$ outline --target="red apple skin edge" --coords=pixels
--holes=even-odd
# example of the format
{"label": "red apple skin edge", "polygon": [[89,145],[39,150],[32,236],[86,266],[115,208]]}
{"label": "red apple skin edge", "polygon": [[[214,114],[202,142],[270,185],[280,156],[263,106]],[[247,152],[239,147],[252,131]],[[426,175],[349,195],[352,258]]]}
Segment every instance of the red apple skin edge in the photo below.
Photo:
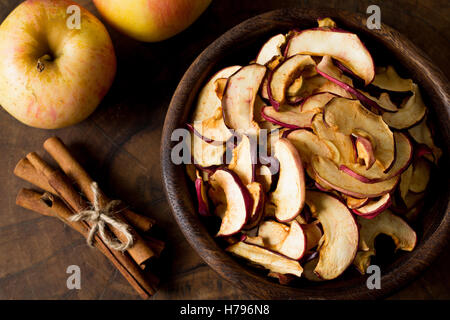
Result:
{"label": "red apple skin edge", "polygon": [[234,172],[226,168],[221,168],[216,170],[221,170],[225,171],[230,174],[239,187],[241,191],[245,205],[246,209],[246,218],[245,220],[238,230],[230,234],[221,234],[217,236],[220,237],[231,236],[240,232],[250,217],[253,206],[253,199],[250,194],[247,188],[246,187],[239,178]]}
{"label": "red apple skin edge", "polygon": [[294,106],[296,106],[302,104],[305,99],[302,97],[297,97],[293,100],[289,100],[288,98],[287,103],[288,104]]}
{"label": "red apple skin edge", "polygon": [[[297,259],[293,259],[284,255],[280,253],[267,248],[259,245],[257,244],[251,243],[247,243],[246,241],[247,244],[261,248],[270,252],[274,254],[284,258],[287,259],[294,261],[298,261]],[[245,237],[246,239],[246,236]]]}
{"label": "red apple skin edge", "polygon": [[319,190],[323,192],[329,192],[334,190],[332,189],[327,189],[321,185],[319,183],[315,182],[315,187]]}
{"label": "red apple skin edge", "polygon": [[378,208],[373,211],[365,213],[361,213],[358,209],[354,209],[351,211],[357,215],[367,219],[372,219],[374,218],[390,207],[392,204],[392,200],[390,195],[389,193],[389,198],[382,204]]}
{"label": "red apple skin edge", "polygon": [[418,144],[415,149],[415,156],[418,158],[424,157],[426,155],[432,155],[432,151],[431,150],[427,145],[423,144]]}
{"label": "red apple skin edge", "polygon": [[364,95],[354,88],[347,84],[330,76],[324,72],[317,68],[317,65],[316,67],[316,71],[321,75],[327,79],[333,82],[351,94],[352,94],[357,97],[357,99],[361,101],[361,103],[367,107],[371,107],[384,112],[385,110],[377,103]]}
{"label": "red apple skin edge", "polygon": [[[257,61],[260,54],[261,54],[262,50],[266,44],[274,38],[280,35],[281,34],[277,34],[273,36],[263,44],[258,52],[258,53],[255,58],[254,60]],[[284,50],[283,51],[284,47],[288,44],[287,43],[286,41],[285,43],[281,48],[280,46],[280,51],[283,52]]]}
{"label": "red apple skin edge", "polygon": [[264,214],[263,206],[265,201],[265,194],[263,190],[261,188],[259,198],[260,200],[257,205],[257,207],[255,211],[257,215],[257,217],[253,218],[253,221],[249,220],[251,219],[251,216],[248,220],[250,221],[246,222],[250,225],[244,225],[243,229],[247,230],[251,229],[257,226],[262,218]]}
{"label": "red apple skin edge", "polygon": [[[339,170],[343,171],[349,175],[362,182],[367,184],[380,182],[384,180],[382,179],[371,179],[363,176],[355,172],[349,168],[345,165],[339,165]],[[389,177],[393,178],[399,175],[405,171],[409,166],[413,158],[414,152],[413,146],[411,141],[408,137],[407,135],[403,135],[407,138],[411,148],[410,156],[409,159],[405,165],[396,172]],[[391,165],[391,166],[387,168],[384,172],[384,173],[389,172],[390,168],[391,169],[395,162],[396,156],[396,147],[394,150],[394,160]]]}
{"label": "red apple skin edge", "polygon": [[[369,140],[365,138],[360,136],[356,136],[356,138],[354,142],[354,148],[356,151],[357,154],[357,144],[360,143],[366,150],[366,152],[369,156],[369,160],[367,165],[366,163],[366,168],[369,169],[372,167],[376,160],[374,154],[373,147],[372,149],[372,144]],[[358,157],[358,154],[355,156]]]}
{"label": "red apple skin edge", "polygon": [[361,194],[354,192],[346,190],[337,186],[335,186],[331,184],[316,174],[317,179],[324,185],[329,187],[344,194],[357,198],[375,198],[381,196],[382,196],[387,193],[390,193],[397,188],[397,186],[400,180],[394,185],[392,189],[385,192],[381,194],[367,195]]}
{"label": "red apple skin edge", "polygon": [[188,123],[186,123],[186,126],[188,129],[190,131],[205,142],[210,144],[217,145],[222,145],[226,143],[227,142],[221,141],[214,140],[206,137],[205,137],[198,132],[193,126],[192,124]]}
{"label": "red apple skin edge", "polygon": [[271,83],[273,74],[274,72],[278,67],[278,65],[273,71],[269,72],[268,77],[267,91],[270,103],[274,107],[276,111],[279,111],[280,105],[280,103],[274,99],[272,95],[270,83]]}
{"label": "red apple skin edge", "polygon": [[381,181],[378,179],[371,179],[363,176],[355,172],[349,168],[345,165],[341,165],[340,164],[339,169],[352,177],[364,183],[369,184],[379,182]]}
{"label": "red apple skin edge", "polygon": [[335,60],[333,61],[336,66],[337,67],[344,73],[357,80],[361,82],[364,82],[364,80],[360,78],[360,77],[355,74],[343,64],[339,61],[337,60]]}
{"label": "red apple skin edge", "polygon": [[302,100],[299,106],[300,107],[300,111],[302,111],[304,104],[311,98],[318,95],[325,94],[330,94],[336,97],[341,97],[341,96],[331,92],[316,92],[318,93],[314,93],[307,97]]}
{"label": "red apple skin edge", "polygon": [[[297,35],[307,31],[312,31],[316,30],[334,32],[347,33],[351,33],[352,35],[352,32],[343,29],[337,28],[325,28],[318,27],[314,28],[306,29],[302,30],[294,29],[295,32],[297,32]],[[362,41],[361,42],[363,49],[367,51],[372,61],[372,65],[375,66],[375,64],[373,60],[373,58],[369,51]],[[285,49],[284,53],[284,57],[287,57],[287,54],[289,50],[290,43],[292,39],[291,37],[288,42]],[[374,80],[375,76],[375,72],[373,77],[366,85],[370,84]],[[345,69],[349,69],[345,67],[344,65]]]}
{"label": "red apple skin edge", "polygon": [[203,182],[201,178],[197,178],[195,182],[195,185],[198,202],[198,211],[200,215],[206,217],[211,216],[210,212],[209,212],[207,204],[205,203],[205,199],[203,199],[202,192],[202,184]]}
{"label": "red apple skin edge", "polygon": [[298,223],[298,224],[302,231],[303,239],[303,249],[301,253],[298,258],[294,259],[295,260],[300,261],[302,259],[306,252],[306,248],[307,238],[306,234],[303,229],[299,223],[295,221],[294,223]]}
{"label": "red apple skin edge", "polygon": [[285,128],[292,129],[308,129],[308,127],[301,127],[294,125],[285,123],[273,118],[269,116],[264,113],[264,109],[268,106],[264,106],[261,111],[261,115],[265,120],[270,122],[281,126]]}
{"label": "red apple skin edge", "polygon": [[365,198],[365,201],[360,204],[356,207],[356,206],[352,208],[347,205],[348,208],[352,210],[354,209],[358,209],[364,206],[369,202],[370,202],[370,198]]}

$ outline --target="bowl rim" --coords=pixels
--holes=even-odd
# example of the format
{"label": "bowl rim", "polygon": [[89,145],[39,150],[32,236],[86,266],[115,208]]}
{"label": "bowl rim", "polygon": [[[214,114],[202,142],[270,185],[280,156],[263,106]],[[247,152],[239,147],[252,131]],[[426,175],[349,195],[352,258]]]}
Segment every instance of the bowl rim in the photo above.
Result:
{"label": "bowl rim", "polygon": [[[447,120],[450,120],[450,88],[448,80],[440,70],[434,66],[430,59],[407,38],[389,26],[382,24],[380,30],[363,30],[361,23],[365,25],[366,18],[360,14],[334,9],[317,9],[285,8],[266,12],[248,19],[232,28],[223,34],[212,43],[195,59],[182,78],[173,96],[166,115],[161,140],[160,161],[164,191],[173,215],[185,237],[193,248],[210,267],[235,286],[260,298],[279,299],[373,299],[383,297],[401,288],[418,276],[439,254],[449,241],[450,221],[450,202],[447,189],[447,198],[442,219],[435,228],[434,232],[417,248],[408,254],[407,260],[397,264],[386,274],[381,275],[382,288],[378,290],[369,290],[361,283],[355,286],[337,288],[325,293],[317,289],[282,286],[256,274],[240,264],[223,250],[212,237],[207,236],[206,227],[198,217],[194,218],[186,213],[186,208],[192,208],[194,199],[187,200],[190,194],[180,197],[180,192],[186,192],[185,186],[179,178],[181,166],[173,164],[171,157],[172,142],[171,137],[173,130],[180,128],[179,121],[191,112],[185,106],[187,101],[192,98],[191,91],[198,92],[200,85],[198,79],[204,73],[211,75],[212,66],[204,66],[205,61],[211,64],[217,55],[217,51],[239,40],[242,33],[256,28],[274,17],[283,17],[287,15],[294,15],[308,20],[326,16],[340,20],[352,18],[348,23],[354,29],[360,29],[379,40],[389,36],[393,46],[393,39],[400,41],[401,45],[416,53],[415,58],[405,57],[416,69],[427,70],[426,77],[433,80],[438,84],[436,88],[424,88],[434,92],[432,106],[438,101],[443,101]],[[444,153],[448,153],[448,140],[450,128],[441,134],[446,138]]]}

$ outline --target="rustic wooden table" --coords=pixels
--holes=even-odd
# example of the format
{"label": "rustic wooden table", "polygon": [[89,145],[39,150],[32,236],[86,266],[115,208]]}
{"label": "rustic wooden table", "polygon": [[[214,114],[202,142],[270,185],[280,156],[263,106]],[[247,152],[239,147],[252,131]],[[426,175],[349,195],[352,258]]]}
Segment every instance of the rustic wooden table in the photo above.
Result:
{"label": "rustic wooden table", "polygon": [[[108,27],[113,40],[118,58],[118,72],[112,88],[97,110],[90,118],[78,125],[62,130],[50,131],[28,128],[0,109],[0,299],[139,299],[137,295],[106,258],[86,245],[82,237],[55,219],[46,218],[15,206],[15,196],[18,190],[27,184],[13,176],[12,171],[18,160],[29,152],[37,150],[42,153],[42,141],[53,135],[59,135],[83,162],[89,171],[108,193],[129,203],[140,212],[156,218],[169,246],[161,260],[162,284],[154,299],[252,299],[251,295],[235,289],[207,266],[187,243],[172,216],[164,196],[160,177],[159,148],[162,125],[171,96],[184,72],[199,53],[218,36],[245,19],[263,12],[282,7],[297,6],[304,7],[332,7],[365,14],[368,5],[377,4],[381,7],[382,21],[407,35],[417,46],[424,50],[447,75],[450,71],[450,2],[443,0],[422,1],[412,0],[380,1],[370,0],[332,0],[328,1],[288,0],[255,1],[249,0],[216,0],[190,28],[171,39],[161,43],[147,44],[136,42]],[[414,282],[393,295],[389,299],[450,299],[450,279],[447,266],[450,261],[450,254],[444,254]],[[69,265],[78,265],[81,269],[81,290],[68,290],[66,286],[66,270]],[[0,0],[0,22],[21,0]],[[97,14],[91,0],[78,0],[80,4]]]}

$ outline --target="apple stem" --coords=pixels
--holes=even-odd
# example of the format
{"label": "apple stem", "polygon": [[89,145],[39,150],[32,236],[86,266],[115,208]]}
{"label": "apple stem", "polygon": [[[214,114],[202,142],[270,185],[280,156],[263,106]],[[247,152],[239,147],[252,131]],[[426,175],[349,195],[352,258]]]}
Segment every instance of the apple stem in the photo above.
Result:
{"label": "apple stem", "polygon": [[44,60],[45,61],[52,61],[52,57],[48,54],[46,54],[44,55],[38,59],[37,64],[37,68],[39,72],[43,72],[45,68]]}

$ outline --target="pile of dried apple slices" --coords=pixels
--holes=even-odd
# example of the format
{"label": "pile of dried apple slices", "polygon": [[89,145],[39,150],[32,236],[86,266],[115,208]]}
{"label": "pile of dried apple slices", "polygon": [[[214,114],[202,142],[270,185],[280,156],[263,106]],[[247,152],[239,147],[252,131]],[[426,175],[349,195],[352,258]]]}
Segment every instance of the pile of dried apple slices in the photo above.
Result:
{"label": "pile of dried apple slices", "polygon": [[317,28],[274,35],[262,46],[255,60],[244,66],[231,66],[217,72],[201,90],[191,122],[187,125],[191,132],[190,152],[193,163],[186,166],[187,173],[195,183],[199,214],[203,217],[220,221],[216,236],[225,240],[227,251],[267,270],[282,283],[300,276],[312,281],[337,279],[352,263],[363,275],[375,251],[375,238],[382,233],[393,238],[397,249],[412,251],[416,244],[416,232],[408,225],[419,213],[432,168],[442,153],[435,144],[427,120],[427,111],[418,86],[412,80],[400,77],[392,66],[376,68],[370,53],[356,34],[339,29],[331,18],[319,19]]}

